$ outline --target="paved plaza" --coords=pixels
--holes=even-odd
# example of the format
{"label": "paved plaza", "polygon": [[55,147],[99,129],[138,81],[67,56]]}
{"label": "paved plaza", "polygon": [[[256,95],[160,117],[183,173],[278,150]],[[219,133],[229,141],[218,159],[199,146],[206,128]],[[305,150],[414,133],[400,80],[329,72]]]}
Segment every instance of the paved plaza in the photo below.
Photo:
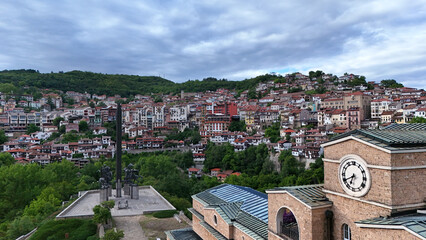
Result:
{"label": "paved plaza", "polygon": [[[115,207],[111,210],[112,217],[129,216],[134,216],[164,210],[175,210],[175,208],[153,188],[150,186],[139,186],[139,199],[131,199],[130,196],[124,195],[119,199],[115,198],[115,190],[112,191],[112,197],[109,197],[109,200],[114,200],[116,203]],[[82,192],[81,196],[55,217],[59,219],[63,218],[92,217],[93,215],[93,207],[100,204],[100,190],[92,190],[90,191]],[[119,201],[123,203],[127,200],[128,204],[128,208],[118,209],[118,205]]]}

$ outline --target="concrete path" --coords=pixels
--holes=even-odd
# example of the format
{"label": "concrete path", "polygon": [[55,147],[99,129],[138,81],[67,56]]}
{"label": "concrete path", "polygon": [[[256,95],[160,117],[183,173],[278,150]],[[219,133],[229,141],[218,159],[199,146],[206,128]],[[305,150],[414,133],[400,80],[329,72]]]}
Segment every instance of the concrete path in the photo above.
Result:
{"label": "concrete path", "polygon": [[145,235],[139,223],[142,217],[143,216],[129,216],[125,217],[113,217],[114,220],[116,225],[116,228],[124,231],[124,236],[123,240],[148,240],[148,239]]}

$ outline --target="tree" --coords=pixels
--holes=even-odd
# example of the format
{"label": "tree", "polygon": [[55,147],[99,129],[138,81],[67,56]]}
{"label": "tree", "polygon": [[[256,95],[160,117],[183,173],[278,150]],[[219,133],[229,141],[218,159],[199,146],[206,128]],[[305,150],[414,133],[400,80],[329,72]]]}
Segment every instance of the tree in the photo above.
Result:
{"label": "tree", "polygon": [[414,119],[413,117],[409,123],[426,123],[426,118],[422,117],[414,117]]}
{"label": "tree", "polygon": [[232,121],[228,129],[228,130],[232,132],[235,131],[242,131],[240,132],[244,131],[245,133],[246,129],[245,121]]}
{"label": "tree", "polygon": [[93,219],[96,223],[108,224],[109,220],[113,218],[112,217],[111,212],[109,208],[101,205],[96,205],[93,209],[94,214]]}
{"label": "tree", "polygon": [[60,194],[52,187],[47,187],[42,191],[40,195],[27,206],[24,211],[24,215],[35,217],[39,216],[43,218],[55,211],[57,207],[61,205]]}
{"label": "tree", "polygon": [[272,125],[273,126],[268,127],[265,131],[265,136],[270,138],[270,140],[272,143],[276,143],[277,142],[280,140],[280,124],[281,123],[277,122]]}
{"label": "tree", "polygon": [[29,124],[27,127],[26,133],[29,134],[39,131],[40,131],[40,128],[34,124]]}
{"label": "tree", "polygon": [[119,240],[123,238],[124,236],[124,232],[122,230],[118,230],[117,232],[113,229],[111,229],[106,231],[104,237],[103,236],[102,240]]}
{"label": "tree", "polygon": [[281,174],[285,177],[289,176],[294,175],[297,177],[300,173],[304,171],[304,164],[298,161],[297,160],[292,154],[291,150],[285,150],[287,151],[282,151],[279,157],[279,161],[281,162]]}
{"label": "tree", "polygon": [[249,89],[249,90],[247,95],[248,99],[257,99],[258,97],[254,88],[253,88]]}
{"label": "tree", "polygon": [[387,88],[400,88],[404,87],[404,85],[400,83],[397,83],[396,80],[392,79],[387,79],[389,80],[382,80],[380,84],[384,87]]}
{"label": "tree", "polygon": [[89,129],[88,124],[86,121],[80,121],[78,125],[79,127],[79,132],[84,132],[88,130]]}
{"label": "tree", "polygon": [[8,141],[8,137],[6,135],[4,130],[2,130],[4,129],[0,130],[0,144],[3,144]]}
{"label": "tree", "polygon": [[15,160],[11,154],[7,152],[4,152],[0,153],[0,167],[4,166],[8,166],[14,164],[15,162]]}
{"label": "tree", "polygon": [[60,122],[65,120],[63,119],[65,118],[60,117],[56,117],[53,121],[53,125],[58,127],[59,129]]}

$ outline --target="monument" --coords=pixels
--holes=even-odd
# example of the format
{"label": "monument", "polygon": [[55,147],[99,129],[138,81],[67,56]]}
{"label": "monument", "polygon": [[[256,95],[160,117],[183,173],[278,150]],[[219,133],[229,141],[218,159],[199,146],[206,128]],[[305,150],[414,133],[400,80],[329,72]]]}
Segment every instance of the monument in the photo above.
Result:
{"label": "monument", "polygon": [[105,165],[101,167],[100,172],[100,177],[99,181],[100,185],[100,202],[107,201],[110,196],[112,196],[112,185],[111,187],[112,173],[110,167],[109,167]]}
{"label": "monument", "polygon": [[121,198],[121,187],[122,189],[121,182],[121,170],[122,172],[121,165],[122,145],[122,117],[121,104],[119,103],[117,104],[116,121],[116,196],[117,198]]}

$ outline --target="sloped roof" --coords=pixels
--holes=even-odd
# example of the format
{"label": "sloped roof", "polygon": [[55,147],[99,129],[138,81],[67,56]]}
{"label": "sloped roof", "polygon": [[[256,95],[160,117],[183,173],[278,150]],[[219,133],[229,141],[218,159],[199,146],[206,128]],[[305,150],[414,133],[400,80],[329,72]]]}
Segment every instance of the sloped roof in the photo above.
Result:
{"label": "sloped roof", "polygon": [[[268,209],[267,195],[246,187],[227,184],[223,184],[192,196],[195,199],[199,201],[206,206],[214,208],[217,212],[228,224],[232,224],[250,236],[252,236],[256,239],[267,239]],[[190,209],[191,213],[196,210]]]}
{"label": "sloped roof", "polygon": [[363,220],[355,222],[356,224],[377,225],[381,225],[384,227],[395,226],[395,227],[399,226],[408,229],[408,230],[417,234],[426,239],[426,214],[414,213],[416,214],[409,214],[396,217],[392,217],[388,218],[382,217],[370,219]]}
{"label": "sloped roof", "polygon": [[328,143],[350,136],[357,138],[383,148],[390,150],[422,149],[426,148],[426,123],[415,123],[413,124],[392,124],[383,129],[364,129],[354,130],[337,136],[331,139]]}
{"label": "sloped roof", "polygon": [[168,231],[165,232],[169,239],[172,240],[202,240],[202,238],[197,235],[192,229],[193,228],[186,228],[184,229],[180,229]]}
{"label": "sloped roof", "polygon": [[315,207],[327,206],[332,204],[332,202],[327,199],[324,192],[322,191],[323,189],[323,184],[319,184],[315,185],[305,185],[301,186],[283,187],[278,187],[273,189],[267,190],[268,194],[269,192],[280,191],[286,191],[286,192],[302,202],[310,207],[314,208]]}

